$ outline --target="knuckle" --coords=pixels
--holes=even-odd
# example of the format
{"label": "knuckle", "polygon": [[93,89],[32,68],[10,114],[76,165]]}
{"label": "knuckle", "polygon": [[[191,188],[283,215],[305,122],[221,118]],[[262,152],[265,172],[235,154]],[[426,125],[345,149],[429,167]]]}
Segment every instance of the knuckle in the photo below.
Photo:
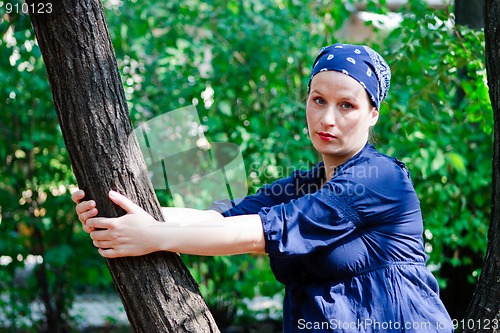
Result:
{"label": "knuckle", "polygon": [[117,230],[117,225],[115,221],[111,219],[110,219],[106,222],[108,222],[106,228],[109,230]]}
{"label": "knuckle", "polygon": [[86,210],[84,205],[83,203],[79,203],[79,205],[78,203],[75,209],[77,213],[81,213],[85,211]]}
{"label": "knuckle", "polygon": [[79,203],[79,202],[83,197],[82,191],[79,190],[79,191],[74,192],[71,197],[72,199],[75,203]]}

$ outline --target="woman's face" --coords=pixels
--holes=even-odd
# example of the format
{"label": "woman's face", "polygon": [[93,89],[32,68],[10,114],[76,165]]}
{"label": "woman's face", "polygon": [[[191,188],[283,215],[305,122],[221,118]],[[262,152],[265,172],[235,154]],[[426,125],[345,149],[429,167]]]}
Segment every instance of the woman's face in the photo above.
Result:
{"label": "woman's face", "polygon": [[362,149],[368,140],[369,130],[378,120],[379,112],[371,103],[367,93],[361,84],[346,74],[334,71],[324,71],[315,75],[311,81],[310,90],[306,106],[306,111],[309,134],[313,145],[318,152],[322,154],[324,165],[337,166],[345,162]]}

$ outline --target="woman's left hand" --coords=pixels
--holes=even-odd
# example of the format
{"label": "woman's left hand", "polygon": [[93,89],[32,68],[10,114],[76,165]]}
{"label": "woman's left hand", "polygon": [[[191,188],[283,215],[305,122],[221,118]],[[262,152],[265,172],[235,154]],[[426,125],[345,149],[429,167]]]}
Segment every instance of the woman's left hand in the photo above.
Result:
{"label": "woman's left hand", "polygon": [[94,230],[90,234],[94,245],[99,248],[99,253],[104,257],[109,258],[144,255],[159,250],[159,244],[162,240],[158,238],[157,228],[162,225],[139,206],[135,204],[126,197],[114,191],[109,191],[109,198],[116,204],[125,210],[126,214],[117,218],[109,218],[99,217],[91,218],[86,221],[86,225]]}

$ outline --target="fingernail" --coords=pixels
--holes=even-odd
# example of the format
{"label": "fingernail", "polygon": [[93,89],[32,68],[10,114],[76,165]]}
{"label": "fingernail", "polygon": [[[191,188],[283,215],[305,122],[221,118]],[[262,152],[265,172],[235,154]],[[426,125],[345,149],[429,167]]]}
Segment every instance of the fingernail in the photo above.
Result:
{"label": "fingernail", "polygon": [[115,191],[111,190],[109,192],[109,196],[112,197],[116,197],[116,193],[117,194]]}

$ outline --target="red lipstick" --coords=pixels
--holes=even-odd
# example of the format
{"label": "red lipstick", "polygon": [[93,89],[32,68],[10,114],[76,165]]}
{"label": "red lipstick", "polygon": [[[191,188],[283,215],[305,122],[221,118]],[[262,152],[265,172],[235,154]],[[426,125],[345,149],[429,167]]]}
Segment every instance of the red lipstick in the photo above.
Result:
{"label": "red lipstick", "polygon": [[332,134],[327,132],[317,132],[318,135],[320,139],[327,141],[331,141],[337,137]]}

